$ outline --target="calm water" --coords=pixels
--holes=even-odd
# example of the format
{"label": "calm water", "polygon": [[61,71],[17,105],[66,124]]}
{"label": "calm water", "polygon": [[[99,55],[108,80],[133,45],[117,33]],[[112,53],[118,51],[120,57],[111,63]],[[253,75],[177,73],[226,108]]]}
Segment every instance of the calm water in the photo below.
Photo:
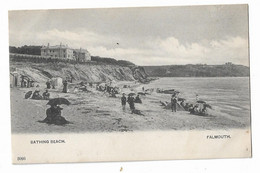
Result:
{"label": "calm water", "polygon": [[[175,78],[169,77],[171,78],[161,78],[158,80],[151,82],[146,88],[150,88],[175,89],[181,92],[179,96],[187,99],[188,102],[195,102],[197,93],[199,99],[203,100],[213,106],[214,110],[226,116],[230,116],[239,117],[243,119],[250,119],[250,106],[249,81],[249,77],[233,77],[211,78]],[[162,99],[170,99],[170,95],[163,94]]]}

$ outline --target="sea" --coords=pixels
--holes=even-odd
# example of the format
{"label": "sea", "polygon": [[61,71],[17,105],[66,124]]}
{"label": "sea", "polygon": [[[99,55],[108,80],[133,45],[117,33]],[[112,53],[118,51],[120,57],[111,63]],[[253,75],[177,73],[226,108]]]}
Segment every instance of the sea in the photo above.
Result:
{"label": "sea", "polygon": [[[238,119],[238,117],[241,121],[250,121],[250,77],[193,77],[195,78],[187,77],[163,77],[153,81],[145,87],[149,88],[172,89],[178,90],[180,93],[178,97],[185,98],[187,102],[194,103],[196,102],[196,98],[202,100],[211,105],[217,114],[218,115],[234,117],[234,119]],[[170,101],[170,95],[163,94],[165,95],[160,99],[164,99],[164,101]]]}

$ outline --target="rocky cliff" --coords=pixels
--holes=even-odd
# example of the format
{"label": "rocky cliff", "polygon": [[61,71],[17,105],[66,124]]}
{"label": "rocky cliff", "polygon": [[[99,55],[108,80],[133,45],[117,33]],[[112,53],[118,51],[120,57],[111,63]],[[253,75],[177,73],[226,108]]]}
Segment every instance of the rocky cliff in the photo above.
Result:
{"label": "rocky cliff", "polygon": [[42,63],[22,62],[18,62],[10,61],[10,67],[11,71],[16,70],[20,74],[25,75],[36,81],[40,83],[45,82],[53,77],[60,77],[64,78],[68,77],[75,81],[100,82],[111,80],[120,81],[132,81],[136,80],[142,82],[148,82],[149,80],[148,76],[142,67],[134,66],[129,67],[125,66],[114,65],[96,64],[83,64],[57,63]]}

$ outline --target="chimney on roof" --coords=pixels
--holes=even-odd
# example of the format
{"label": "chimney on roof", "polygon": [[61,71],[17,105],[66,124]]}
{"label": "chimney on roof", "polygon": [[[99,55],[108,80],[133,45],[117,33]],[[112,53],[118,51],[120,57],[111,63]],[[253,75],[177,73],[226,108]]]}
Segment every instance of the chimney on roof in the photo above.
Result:
{"label": "chimney on roof", "polygon": [[60,42],[60,47],[62,47],[62,42]]}
{"label": "chimney on roof", "polygon": [[48,43],[47,46],[48,47],[51,45]]}

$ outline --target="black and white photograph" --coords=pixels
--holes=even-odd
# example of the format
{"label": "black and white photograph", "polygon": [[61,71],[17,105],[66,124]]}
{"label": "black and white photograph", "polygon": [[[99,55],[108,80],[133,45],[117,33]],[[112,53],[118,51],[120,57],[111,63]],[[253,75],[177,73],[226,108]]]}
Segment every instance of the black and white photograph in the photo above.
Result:
{"label": "black and white photograph", "polygon": [[[8,14],[9,30],[10,91],[11,111],[11,132],[13,136],[26,135],[37,135],[37,138],[29,138],[28,145],[34,146],[54,145],[67,145],[68,141],[61,138],[46,139],[44,135],[79,135],[112,134],[125,135],[139,133],[163,133],[188,134],[196,132],[206,134],[204,141],[220,140],[224,141],[233,140],[240,141],[232,131],[243,131],[247,139],[240,143],[246,145],[244,154],[229,157],[251,157],[250,135],[251,121],[250,98],[250,85],[248,5],[211,5],[189,6],[145,7],[113,8],[26,10],[10,10]],[[26,156],[15,156],[14,162],[22,163]],[[173,154],[172,159],[187,159],[187,155],[176,157]],[[20,146],[12,141],[13,153]],[[190,158],[201,158],[191,153]],[[153,160],[153,158],[144,157],[139,159]],[[133,160],[127,157],[124,160]],[[92,160],[88,157],[86,161]],[[124,157],[114,159],[124,159]]]}

